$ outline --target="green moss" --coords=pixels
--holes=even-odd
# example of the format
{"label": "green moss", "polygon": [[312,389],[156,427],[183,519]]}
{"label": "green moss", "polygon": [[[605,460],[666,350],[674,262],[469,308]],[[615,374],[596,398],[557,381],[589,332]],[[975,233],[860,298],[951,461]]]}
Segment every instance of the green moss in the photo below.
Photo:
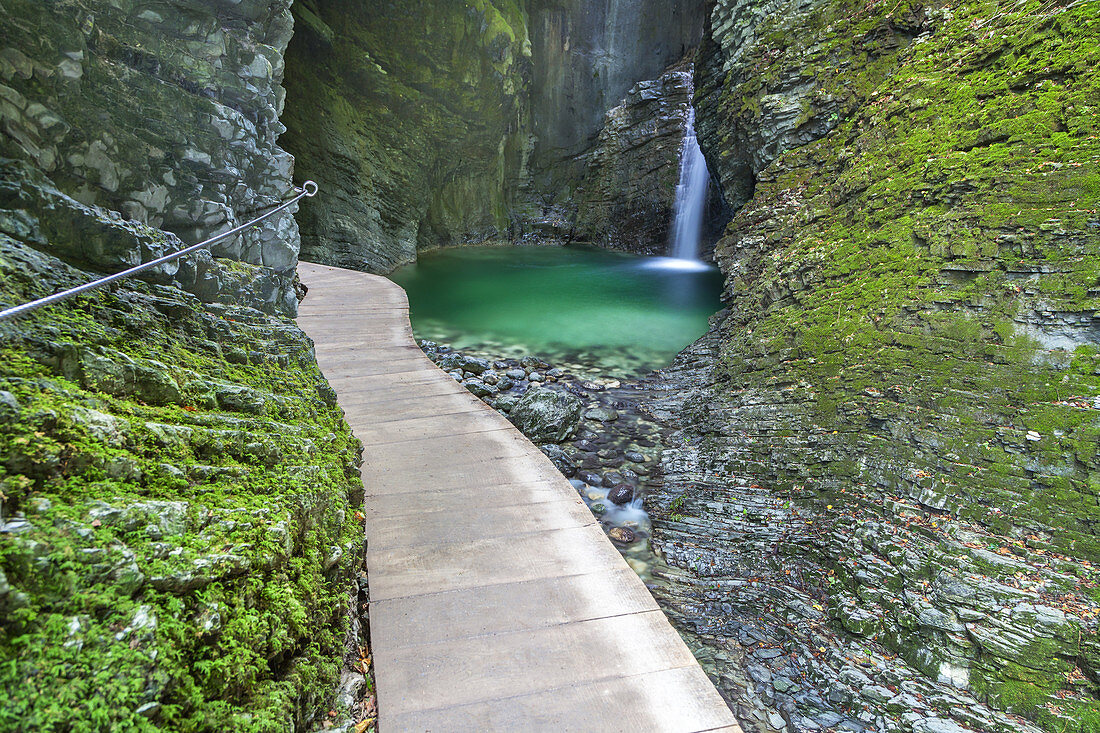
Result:
{"label": "green moss", "polygon": [[[147,729],[288,731],[300,726],[324,704],[339,677],[348,587],[363,531],[353,509],[362,489],[356,468],[358,446],[328,394],[307,340],[291,323],[246,309],[217,307],[206,313],[180,292],[138,284],[43,311],[3,330],[0,346],[0,388],[15,397],[19,410],[0,422],[0,500],[4,517],[24,516],[29,527],[0,541],[0,570],[10,589],[0,593],[0,682],[11,691],[0,711],[0,730]],[[180,387],[178,400],[148,403],[145,381],[103,380],[71,366],[92,351],[119,364],[124,357],[139,365],[155,360]],[[4,300],[23,300],[57,286],[50,272],[37,272],[17,249],[0,251]],[[265,397],[234,412],[205,397],[211,383]],[[343,548],[343,562],[329,562],[335,547]]]}
{"label": "green moss", "polygon": [[[1097,493],[1100,416],[1092,402],[1100,387],[1091,323],[1100,305],[1100,222],[1095,177],[1100,155],[1100,3],[1091,1],[1065,7],[1029,2],[873,3],[830,0],[792,18],[779,13],[767,19],[713,97],[698,99],[703,127],[753,130],[763,119],[765,95],[782,92],[795,72],[817,82],[798,122],[821,125],[828,114],[828,134],[783,154],[758,177],[753,199],[735,217],[718,249],[719,260],[731,264],[730,304],[711,397],[736,409],[745,393],[757,403],[770,399],[809,422],[796,431],[804,448],[788,466],[778,465],[768,439],[791,424],[732,424],[724,429],[766,435],[746,448],[730,472],[769,475],[776,493],[809,484],[831,505],[875,508],[885,495],[944,497],[953,518],[1013,537],[1049,537],[1049,549],[1075,558],[1100,561]],[[1049,668],[1023,678],[1009,666],[986,681],[988,698],[1058,731],[1070,720],[1096,721],[1096,661],[1084,657],[1084,680],[1075,686]],[[810,409],[804,413],[773,391],[773,384],[804,384]],[[899,654],[920,640],[904,633],[889,643]],[[1006,572],[989,562],[980,568],[995,578]],[[1085,639],[1096,639],[1094,623],[1081,629]]]}

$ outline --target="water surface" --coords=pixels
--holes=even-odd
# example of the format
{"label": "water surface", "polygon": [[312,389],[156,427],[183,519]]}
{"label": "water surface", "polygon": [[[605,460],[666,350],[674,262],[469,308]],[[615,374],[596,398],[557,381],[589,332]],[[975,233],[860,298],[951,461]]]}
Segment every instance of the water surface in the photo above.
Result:
{"label": "water surface", "polygon": [[584,246],[540,247],[458,247],[424,254],[417,263],[398,270],[390,276],[409,293],[412,324],[417,337],[448,343],[456,349],[475,350],[501,356],[538,355],[555,365],[582,364],[608,376],[631,377],[668,365],[676,354],[706,331],[708,317],[720,308],[721,276],[713,266],[665,258],[641,257]]}

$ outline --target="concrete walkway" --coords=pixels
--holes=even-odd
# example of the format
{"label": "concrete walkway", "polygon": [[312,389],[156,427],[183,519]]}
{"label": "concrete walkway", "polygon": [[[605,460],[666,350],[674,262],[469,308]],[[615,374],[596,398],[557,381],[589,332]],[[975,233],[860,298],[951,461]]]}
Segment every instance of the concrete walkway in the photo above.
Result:
{"label": "concrete walkway", "polygon": [[573,488],[519,431],[428,360],[413,342],[404,290],[382,277],[302,262],[297,271],[309,289],[297,322],[315,342],[318,362],[337,394],[351,427],[365,446],[363,469],[370,592],[370,625],[381,733],[400,731],[740,731],[734,717],[642,583],[606,537]]}

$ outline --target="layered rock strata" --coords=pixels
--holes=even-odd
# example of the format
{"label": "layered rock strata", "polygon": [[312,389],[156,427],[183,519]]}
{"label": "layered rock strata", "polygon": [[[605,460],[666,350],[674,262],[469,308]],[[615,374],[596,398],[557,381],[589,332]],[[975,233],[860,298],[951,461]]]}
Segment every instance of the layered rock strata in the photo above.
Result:
{"label": "layered rock strata", "polygon": [[533,162],[535,191],[565,200],[580,176],[578,156],[589,150],[603,125],[605,112],[620,104],[638,81],[657,79],[667,67],[683,58],[699,42],[704,16],[704,3],[669,0],[534,0],[529,3],[533,64],[531,99],[533,131],[537,138]]}
{"label": "layered rock strata", "polygon": [[1095,100],[1100,93],[1098,4],[874,3],[721,0],[713,5],[698,72],[699,137],[727,192],[740,191],[743,205],[715,251],[727,279],[728,309],[669,375],[668,416],[682,428],[683,444],[665,455],[666,486],[650,497],[656,543],[677,569],[682,588],[665,599],[675,615],[705,638],[724,689],[761,728],[797,730],[831,722],[851,729],[1092,731],[1100,724],[1100,646],[1097,642],[1097,419],[1096,256],[1100,242],[1095,164],[1100,158]]}
{"label": "layered rock strata", "polygon": [[383,3],[372,0],[354,4],[319,0],[296,3],[297,32],[288,51],[288,132],[283,141],[296,156],[299,174],[319,180],[326,190],[326,199],[302,207],[303,256],[311,261],[382,273],[414,260],[418,249],[508,236],[511,225],[510,207],[525,171],[530,145],[527,100],[531,50],[525,8],[514,0],[496,0],[460,4],[428,2]]}
{"label": "layered rock strata", "polygon": [[[29,160],[67,194],[83,203],[121,212],[126,218],[171,232],[189,244],[253,218],[253,213],[282,199],[291,187],[292,158],[275,143],[281,132],[283,52],[292,32],[289,2],[210,3],[178,0],[168,3],[116,2],[40,2],[16,0],[0,7],[0,156]],[[284,292],[289,292],[298,250],[297,228],[291,212],[282,212],[235,239],[214,245],[213,255],[267,267],[282,277]],[[281,298],[281,306],[293,313],[294,299]]]}
{"label": "layered rock strata", "polygon": [[[289,212],[222,245],[88,295],[0,325],[0,682],[7,691],[0,709],[0,730],[301,730],[330,709],[344,654],[354,657],[355,635],[345,636],[353,575],[363,562],[358,447],[316,365],[311,342],[294,326],[297,229]],[[277,147],[282,51],[290,35],[289,2],[5,2],[0,9],[0,196],[0,308],[28,301],[156,257],[240,221],[282,197],[290,186],[291,158]]]}
{"label": "layered rock strata", "polygon": [[640,82],[631,88],[622,103],[608,111],[596,142],[590,151],[583,155],[583,173],[574,197],[575,214],[570,236],[599,246],[645,254],[666,254],[680,168],[680,160],[692,91],[691,66],[671,69],[656,79]]}

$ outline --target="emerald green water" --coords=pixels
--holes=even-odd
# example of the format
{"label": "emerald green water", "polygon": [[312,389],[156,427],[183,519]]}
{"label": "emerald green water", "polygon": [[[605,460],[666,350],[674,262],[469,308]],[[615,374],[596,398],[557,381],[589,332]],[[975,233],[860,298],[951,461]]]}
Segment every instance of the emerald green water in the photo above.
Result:
{"label": "emerald green water", "polygon": [[675,355],[706,331],[708,317],[720,308],[721,277],[715,267],[666,258],[642,257],[587,247],[468,247],[448,249],[422,255],[419,262],[396,271],[390,277],[408,292],[415,336],[449,344],[454,348],[504,356],[538,355],[549,362],[618,377],[636,377],[669,364]]}

